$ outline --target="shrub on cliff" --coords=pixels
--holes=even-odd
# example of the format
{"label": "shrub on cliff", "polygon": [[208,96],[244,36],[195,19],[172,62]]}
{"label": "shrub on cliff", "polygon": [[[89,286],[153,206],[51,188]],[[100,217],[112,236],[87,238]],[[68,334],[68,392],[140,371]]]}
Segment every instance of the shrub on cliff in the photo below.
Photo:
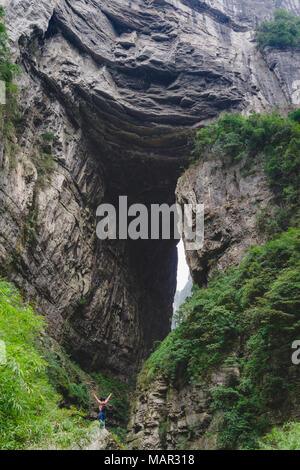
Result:
{"label": "shrub on cliff", "polygon": [[5,136],[10,136],[14,123],[20,119],[18,112],[17,99],[18,88],[14,82],[14,79],[20,74],[20,70],[19,66],[12,62],[10,52],[8,48],[8,37],[4,21],[4,11],[3,7],[0,7],[0,80],[5,82],[6,96],[6,105],[0,105],[0,117],[1,123],[0,132]]}
{"label": "shrub on cliff", "polygon": [[263,450],[300,450],[300,423],[292,422],[291,423],[287,423],[281,428],[275,428],[269,433],[264,436],[260,441],[260,448]]}
{"label": "shrub on cliff", "polygon": [[[231,164],[236,160],[242,161],[245,167],[250,169],[259,163],[263,165],[267,178],[277,200],[277,204],[283,208],[287,215],[294,215],[299,206],[300,184],[300,123],[294,118],[298,115],[294,113],[288,118],[282,118],[276,113],[269,114],[254,114],[248,117],[244,117],[239,114],[225,114],[220,117],[217,123],[208,126],[198,131],[195,140],[195,148],[192,154],[192,162],[205,158],[210,155],[215,158],[222,158],[226,164]],[[284,217],[285,223],[282,228],[286,228],[290,217]]]}
{"label": "shrub on cliff", "polygon": [[139,378],[140,386],[147,385],[158,373],[166,376],[179,387],[186,383],[203,382],[209,387],[211,373],[226,363],[239,368],[240,379],[229,387],[218,387],[212,390],[212,409],[218,412],[222,410],[223,420],[220,426],[218,443],[220,448],[252,448],[257,446],[257,439],[268,427],[267,417],[279,409],[287,411],[291,409],[299,391],[299,384],[291,372],[292,365],[291,358],[293,341],[300,338],[300,228],[293,228],[261,247],[253,247],[237,269],[229,269],[226,274],[216,273],[205,290],[195,287],[193,294],[182,307],[184,321],[161,344],[145,364]]}
{"label": "shrub on cliff", "polygon": [[299,109],[295,111],[290,114],[289,113],[289,118],[299,123],[300,125],[300,109]]}
{"label": "shrub on cliff", "polygon": [[74,408],[66,409],[60,408],[61,398],[49,381],[48,369],[49,365],[45,360],[36,345],[37,339],[42,333],[44,326],[43,318],[37,316],[32,308],[23,303],[17,291],[9,284],[0,279],[0,339],[6,350],[6,361],[2,350],[0,361],[0,449],[26,449],[31,447],[46,448],[50,447],[67,448],[88,438],[88,423],[82,418],[82,413]]}
{"label": "shrub on cliff", "polygon": [[264,22],[257,28],[257,40],[261,48],[268,46],[281,49],[300,47],[300,18],[282,9],[278,9],[274,15],[274,21],[270,22]]}
{"label": "shrub on cliff", "polygon": [[[211,387],[211,410],[221,416],[218,435],[219,448],[257,448],[259,437],[268,430],[274,417],[279,410],[289,418],[300,391],[297,371],[291,361],[293,341],[300,338],[300,232],[299,220],[300,169],[300,128],[297,111],[288,118],[281,118],[277,113],[267,114],[255,114],[248,117],[225,114],[217,122],[197,131],[192,161],[214,158],[223,160],[224,166],[231,166],[237,159],[241,164],[241,171],[249,170],[262,165],[278,205],[266,208],[277,218],[272,221],[269,212],[261,213],[259,225],[268,225],[268,231],[273,238],[263,246],[251,248],[237,269],[229,268],[226,273],[214,273],[206,289],[194,287],[193,294],[181,308],[182,322],[160,345],[145,364],[139,377],[139,386],[146,386],[156,375],[164,375],[176,387],[180,388],[188,383],[201,383],[206,390]],[[224,366],[233,366],[239,369],[238,378],[228,386],[212,387],[210,380],[211,374]],[[286,230],[291,221],[294,227]]]}

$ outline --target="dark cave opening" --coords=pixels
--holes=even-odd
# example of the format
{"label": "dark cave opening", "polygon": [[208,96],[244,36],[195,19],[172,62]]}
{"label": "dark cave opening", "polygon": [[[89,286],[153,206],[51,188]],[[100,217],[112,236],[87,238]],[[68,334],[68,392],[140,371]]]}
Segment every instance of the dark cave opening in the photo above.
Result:
{"label": "dark cave opening", "polygon": [[[177,266],[177,240],[171,235],[170,240],[95,240],[95,261],[99,266],[94,275],[92,288],[87,303],[74,314],[69,315],[68,320],[69,327],[65,333],[65,342],[74,359],[87,370],[110,372],[121,378],[134,377],[143,363],[152,352],[156,341],[162,341],[171,331],[174,298],[176,290]],[[168,147],[163,154],[164,140],[169,136],[161,131],[162,135],[156,158],[149,158],[148,153],[153,149],[144,144],[144,140],[134,136],[134,142],[122,142],[122,130],[124,123],[120,124],[119,142],[115,140],[113,147],[110,143],[109,126],[103,134],[98,131],[103,122],[99,120],[97,126],[85,127],[85,139],[88,144],[88,153],[99,167],[99,177],[103,180],[105,188],[102,202],[118,208],[120,196],[128,196],[128,208],[133,204],[144,204],[151,215],[151,204],[172,206],[175,202],[175,190],[178,179],[182,172],[182,164],[186,164],[184,158],[171,158],[168,154]],[[99,202],[99,196],[94,194],[93,212]],[[112,285],[103,293],[103,285]],[[91,314],[94,319],[93,326],[89,325]],[[175,223],[171,216],[171,227]]]}

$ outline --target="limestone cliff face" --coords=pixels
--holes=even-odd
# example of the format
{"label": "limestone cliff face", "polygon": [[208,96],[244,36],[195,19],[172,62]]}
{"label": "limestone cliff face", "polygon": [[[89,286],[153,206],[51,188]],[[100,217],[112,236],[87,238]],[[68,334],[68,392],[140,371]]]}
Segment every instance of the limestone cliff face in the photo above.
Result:
{"label": "limestone cliff face", "polygon": [[176,191],[178,203],[182,205],[187,202],[193,205],[204,204],[205,210],[205,235],[203,249],[196,251],[187,251],[186,255],[193,279],[199,286],[203,286],[207,283],[210,273],[215,269],[224,271],[229,267],[237,265],[251,245],[264,242],[264,236],[258,233],[256,225],[257,216],[259,212],[272,204],[273,197],[262,166],[249,169],[245,167],[246,162],[226,164],[220,159],[200,162],[187,170],[179,180]]}
{"label": "limestone cliff face", "polygon": [[213,450],[217,448],[218,425],[220,417],[211,411],[210,407],[212,399],[209,389],[216,386],[228,386],[236,377],[239,372],[238,369],[225,367],[212,375],[210,382],[203,385],[189,385],[179,389],[163,377],[156,378],[151,385],[144,389],[138,389],[137,398],[133,406],[129,425],[128,444],[130,449],[139,450],[151,450],[155,449],[172,450],[185,450],[189,449],[208,450]]}
{"label": "limestone cliff face", "polygon": [[[96,208],[100,202],[115,202],[119,195],[128,195],[129,202],[158,203],[173,202],[177,179],[189,150],[187,130],[213,119],[223,110],[258,111],[271,108],[279,103],[284,107],[299,103],[299,53],[267,51],[262,56],[253,40],[255,25],[281,6],[299,15],[299,1],[279,1],[226,0],[205,1],[191,0],[12,0],[6,3],[7,24],[15,59],[22,67],[20,102],[26,122],[13,159],[2,145],[0,157],[0,258],[1,272],[15,282],[28,296],[36,301],[40,312],[46,316],[51,333],[87,368],[108,368],[123,376],[130,376],[148,354],[154,340],[164,338],[169,330],[175,284],[176,255],[174,243],[101,242],[95,237]],[[37,155],[42,135],[46,132],[55,135],[51,150],[54,160],[54,169],[43,179]],[[238,240],[245,244],[242,226],[238,233],[220,234],[221,239],[210,242],[215,252]],[[226,187],[219,196],[229,201],[258,181],[245,180],[244,189],[238,188],[228,174]],[[249,208],[244,208],[248,221],[252,220],[254,199],[266,196],[261,186]],[[183,181],[183,193],[196,191],[198,175],[193,174],[191,186]],[[199,171],[209,177],[214,168],[209,165]],[[194,272],[201,277],[196,254]],[[227,215],[228,224],[233,224],[235,215]],[[210,201],[212,210],[218,201]]]}

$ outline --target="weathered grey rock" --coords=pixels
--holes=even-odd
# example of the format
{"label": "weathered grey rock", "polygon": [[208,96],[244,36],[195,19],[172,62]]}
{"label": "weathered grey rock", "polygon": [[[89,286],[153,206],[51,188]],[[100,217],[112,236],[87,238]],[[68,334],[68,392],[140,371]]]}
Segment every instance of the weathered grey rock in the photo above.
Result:
{"label": "weathered grey rock", "polygon": [[210,381],[203,385],[187,385],[181,388],[173,384],[168,380],[162,377],[157,378],[145,388],[138,386],[136,393],[136,398],[131,411],[131,419],[129,424],[128,445],[130,449],[139,450],[153,450],[158,449],[171,450],[180,449],[184,450],[193,449],[211,450],[217,448],[217,439],[219,416],[209,408],[212,400],[210,389],[217,386],[227,386],[238,371],[232,368],[224,367],[214,373]]}
{"label": "weathered grey rock", "polygon": [[90,437],[92,442],[87,446],[79,449],[72,449],[75,450],[95,451],[108,450],[115,450],[120,451],[124,450],[124,449],[112,434],[111,434],[105,429],[100,430],[98,422],[95,422],[91,429],[91,433]]}
{"label": "weathered grey rock", "polygon": [[[240,378],[240,372],[238,367],[229,365],[225,363],[199,383],[194,385],[188,384],[183,385],[178,381],[173,381],[162,376],[158,376],[148,384],[139,383],[136,390],[136,395],[132,405],[131,416],[128,428],[128,448],[135,450],[216,450],[220,448],[218,437],[222,426],[223,412],[212,407],[213,393],[219,387],[231,388],[236,386]],[[300,409],[296,392],[292,407],[286,406],[275,407],[266,411],[262,417],[275,426],[280,426],[289,421],[298,421],[300,417]],[[288,371],[288,378],[296,385],[299,381],[298,373],[292,365]],[[244,346],[237,343],[237,348],[232,354],[239,356]]]}
{"label": "weathered grey rock", "polygon": [[214,270],[224,270],[231,266],[237,265],[251,245],[262,243],[265,236],[259,233],[257,229],[256,220],[258,213],[272,203],[273,197],[265,174],[262,166],[258,164],[250,169],[245,166],[245,162],[226,164],[220,159],[211,159],[199,162],[185,172],[179,180],[176,191],[178,204],[189,203],[193,205],[204,204],[205,216],[205,228],[204,245],[202,249],[197,251],[187,251],[186,256],[194,282],[200,285],[205,285],[209,278],[210,272]]}

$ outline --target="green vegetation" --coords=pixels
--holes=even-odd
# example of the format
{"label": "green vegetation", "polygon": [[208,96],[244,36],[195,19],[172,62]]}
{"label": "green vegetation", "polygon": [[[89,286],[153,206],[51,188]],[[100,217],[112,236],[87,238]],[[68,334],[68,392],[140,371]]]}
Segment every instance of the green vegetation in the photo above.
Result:
{"label": "green vegetation", "polygon": [[56,143],[56,137],[50,132],[44,132],[41,136],[36,142],[36,150],[33,154],[31,158],[34,164],[37,169],[38,175],[38,183],[41,187],[48,181],[49,183],[51,175],[55,169],[55,163],[53,153],[53,149]]}
{"label": "green vegetation", "polygon": [[300,109],[299,109],[295,111],[289,115],[289,118],[299,123],[300,123]]}
{"label": "green vegetation", "polygon": [[282,9],[280,9],[275,12],[273,22],[263,22],[257,30],[257,40],[261,48],[268,46],[280,49],[295,48],[300,47],[300,18]]}
{"label": "green vegetation", "polygon": [[282,429],[274,428],[271,432],[264,436],[260,443],[260,449],[265,450],[300,450],[300,423],[286,423]]}
{"label": "green vegetation", "polygon": [[158,431],[161,444],[164,449],[166,445],[166,440],[167,434],[170,428],[170,424],[168,421],[166,415],[160,423]]}
{"label": "green vegetation", "polygon": [[[244,117],[238,114],[225,114],[221,116],[216,124],[210,125],[196,132],[195,149],[192,155],[192,162],[205,158],[213,157],[222,159],[224,163],[230,165],[236,160],[242,161],[245,168],[250,169],[262,163],[278,205],[273,211],[272,222],[274,233],[287,228],[291,218],[299,208],[300,182],[300,125],[298,121],[299,111],[297,111],[288,118],[281,118],[277,113],[265,114],[254,114],[248,117]],[[268,226],[269,232],[272,227]]]}
{"label": "green vegetation", "polygon": [[62,397],[64,406],[74,405],[88,411],[90,401],[87,383],[87,377],[80,367],[71,360],[62,347],[48,336],[44,334],[41,339],[37,342],[37,347],[41,352],[47,364],[47,368],[46,369],[50,384],[57,390]]}
{"label": "green vegetation", "polygon": [[[38,448],[47,449],[58,449],[81,448],[88,444],[97,427],[89,421],[88,416],[91,409],[96,410],[96,404],[92,395],[96,389],[99,394],[106,396],[113,391],[113,395],[109,407],[109,427],[111,438],[118,444],[126,442],[126,429],[129,417],[129,390],[128,386],[114,379],[105,377],[101,374],[94,374],[93,379],[71,360],[62,347],[45,333],[45,323],[43,318],[36,315],[33,309],[23,303],[19,294],[12,285],[0,279],[0,425],[1,431],[0,448],[5,450]],[[7,358],[4,362],[4,344]]]}
{"label": "green vegetation", "polygon": [[[18,87],[14,82],[16,77],[20,75],[21,69],[11,61],[11,55],[8,48],[8,36],[4,22],[4,9],[0,5],[0,80],[5,82],[6,96],[6,104],[0,105],[0,134],[4,140],[6,149],[10,162],[11,169],[16,167],[16,155],[19,149],[17,142],[19,137],[24,131],[26,127],[26,118],[20,114],[19,107],[17,102],[18,94]],[[55,170],[55,164],[53,154],[53,148],[57,141],[55,135],[51,132],[45,131],[36,143],[36,149],[32,156],[32,160],[36,167],[38,172],[38,183],[42,185],[49,180],[50,174]]]}
{"label": "green vegetation", "polygon": [[109,404],[109,422],[114,424],[114,422],[118,423],[118,427],[114,427],[114,433],[118,435],[121,440],[124,439],[126,429],[129,419],[130,406],[129,399],[130,393],[130,389],[128,385],[113,378],[106,377],[100,373],[92,374],[92,377],[95,381],[97,385],[99,397],[106,398],[110,393],[114,393],[112,397]]}
{"label": "green vegetation", "polygon": [[290,210],[285,210],[285,207],[276,206],[272,207],[267,207],[258,211],[257,216],[256,214],[255,224],[257,232],[271,236],[282,231],[283,228],[288,226],[291,216],[294,213]]}
{"label": "green vegetation", "polygon": [[253,247],[237,269],[228,269],[226,274],[216,272],[206,289],[195,287],[192,297],[188,298],[181,310],[184,320],[161,344],[145,364],[139,378],[139,386],[146,386],[156,374],[162,374],[172,380],[175,385],[180,386],[186,383],[198,383],[209,384],[209,375],[227,362],[228,367],[234,363],[239,369],[240,379],[229,387],[220,387],[211,390],[213,410],[223,411],[218,443],[221,448],[257,448],[257,439],[268,427],[267,415],[280,407],[287,412],[292,406],[293,399],[300,391],[296,381],[290,377],[289,372],[291,366],[292,342],[300,336],[300,228],[291,228],[261,247]]}
{"label": "green vegetation", "polygon": [[0,135],[3,139],[12,169],[16,166],[16,159],[17,145],[16,136],[21,130],[23,125],[21,116],[19,112],[17,101],[18,92],[18,88],[14,81],[17,76],[20,75],[20,68],[11,61],[11,55],[8,48],[8,37],[4,21],[4,10],[2,6],[0,6],[0,80],[5,83],[5,94],[6,104],[0,104]]}
{"label": "green vegetation", "polygon": [[110,427],[109,425],[109,431],[111,435],[114,439],[123,449],[124,450],[126,450],[126,446],[125,446],[127,438],[127,429],[122,427]]}
{"label": "green vegetation", "polygon": [[8,44],[8,37],[5,25],[3,22],[4,18],[4,9],[0,5],[0,80],[5,82],[6,92],[6,105],[0,105],[0,126],[2,133],[7,139],[11,139],[11,136],[14,130],[14,121],[18,121],[20,117],[18,113],[17,98],[18,89],[14,82],[15,77],[20,74],[20,70],[18,66],[11,61],[11,55],[8,49],[7,42]]}
{"label": "green vegetation", "polygon": [[56,141],[56,137],[55,136],[52,132],[48,131],[44,132],[41,136],[42,140],[43,140],[44,144],[49,143]]}
{"label": "green vegetation", "polygon": [[83,306],[87,303],[87,299],[84,297],[82,297],[82,298],[78,300],[77,305],[78,307],[82,307]]}
{"label": "green vegetation", "polygon": [[[37,344],[45,326],[42,318],[37,316],[31,307],[23,304],[17,291],[9,284],[0,280],[0,338],[5,344],[7,356],[6,361],[0,361],[0,426],[1,430],[0,449],[56,448],[69,448],[75,445],[83,445],[88,441],[89,431],[89,422],[84,419],[84,413],[73,407],[67,409],[61,408],[62,398],[57,392],[54,386],[58,380],[54,375],[55,367],[43,357]],[[78,389],[74,389],[74,384],[69,384],[72,392],[78,402]]]}

